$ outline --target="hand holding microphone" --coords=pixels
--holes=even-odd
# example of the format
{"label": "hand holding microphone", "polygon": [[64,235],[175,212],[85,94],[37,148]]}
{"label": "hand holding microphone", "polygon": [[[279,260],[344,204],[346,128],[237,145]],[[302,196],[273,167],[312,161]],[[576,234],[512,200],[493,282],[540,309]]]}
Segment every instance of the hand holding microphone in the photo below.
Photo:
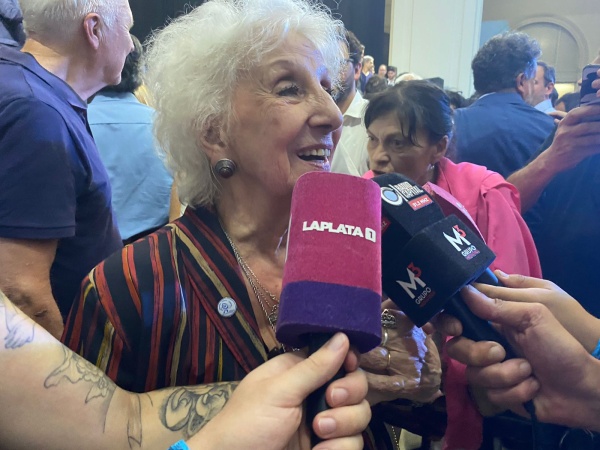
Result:
{"label": "hand holding microphone", "polygon": [[[369,180],[347,175],[317,172],[309,172],[299,178],[293,191],[286,260],[276,333],[277,339],[282,343],[294,347],[309,346],[309,353],[313,353],[338,331],[345,333],[353,346],[361,352],[369,351],[381,342],[381,238],[380,234],[381,206],[378,186]],[[307,421],[311,423],[315,415],[328,407],[324,397],[327,384],[310,396],[307,402]],[[334,378],[342,377],[341,371]]]}
{"label": "hand holding microphone", "polygon": [[[482,283],[497,285],[497,279],[487,266],[496,258],[480,237],[454,215],[444,217],[442,211],[422,188],[399,174],[387,174],[372,179],[380,185],[382,200],[382,239],[383,289],[417,325],[422,326],[443,309],[461,321],[463,335],[475,341],[496,341],[505,349],[504,357],[511,359],[516,356],[508,342],[486,319],[476,316],[457,294],[460,289],[475,281]],[[533,438],[535,447],[540,434],[533,403],[527,402],[524,406],[530,414],[534,423]]]}
{"label": "hand holding microphone", "polygon": [[[470,286],[464,290],[463,296],[467,305],[475,314],[498,325],[522,357],[506,360],[503,348],[492,342],[476,342],[459,336],[448,342],[447,349],[449,356],[467,365],[466,373],[469,384],[484,390],[489,401],[504,409],[510,409],[523,416],[532,411],[523,409],[523,404],[534,404],[537,417],[541,422],[551,423],[600,431],[600,364],[562,325],[546,306],[540,303],[527,303],[491,299]],[[435,322],[442,332],[452,335],[460,334],[460,324],[446,316]]]}

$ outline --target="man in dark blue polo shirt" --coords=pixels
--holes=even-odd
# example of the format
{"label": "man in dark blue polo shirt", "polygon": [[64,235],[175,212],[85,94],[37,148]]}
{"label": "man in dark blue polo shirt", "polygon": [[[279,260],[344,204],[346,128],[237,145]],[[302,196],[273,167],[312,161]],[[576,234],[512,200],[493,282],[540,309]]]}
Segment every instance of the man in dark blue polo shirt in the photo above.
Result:
{"label": "man in dark blue polo shirt", "polygon": [[133,22],[127,0],[104,0],[95,6],[90,2],[69,2],[59,11],[52,8],[52,2],[21,0],[28,38],[22,50],[4,46],[0,48],[0,216],[0,289],[7,293],[20,308],[58,338],[62,332],[63,317],[67,315],[80,283],[89,270],[120,247],[121,241],[112,213],[110,186],[87,123],[86,100],[105,85],[118,83],[125,58],[133,48],[129,32]]}
{"label": "man in dark blue polo shirt", "polygon": [[538,43],[524,33],[511,32],[493,37],[479,50],[472,62],[475,89],[481,96],[474,104],[467,108],[459,109],[455,112],[455,132],[457,160],[479,164],[506,177],[524,166],[554,129],[553,118],[527,104],[526,100],[531,96],[536,73],[537,59],[541,53]]}

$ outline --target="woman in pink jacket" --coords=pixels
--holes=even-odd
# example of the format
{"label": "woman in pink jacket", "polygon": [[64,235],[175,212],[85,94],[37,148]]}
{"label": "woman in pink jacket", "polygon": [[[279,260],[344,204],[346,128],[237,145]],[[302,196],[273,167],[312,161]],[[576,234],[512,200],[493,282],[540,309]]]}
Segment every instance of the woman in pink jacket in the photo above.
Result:
{"label": "woman in pink jacket", "polygon": [[[453,127],[452,110],[447,96],[443,90],[427,81],[415,80],[400,83],[371,99],[365,113],[365,124],[369,138],[368,144],[369,166],[373,175],[395,172],[408,177],[420,184],[434,184],[448,192],[463,205],[486,242],[497,256],[490,268],[541,278],[541,268],[532,236],[520,213],[520,202],[518,190],[497,173],[488,170],[484,167],[469,163],[455,164],[446,157],[452,135]],[[482,418],[466,391],[465,366],[445,357],[447,366],[444,380],[448,418],[448,425],[444,441],[446,449],[479,449],[482,437]]]}

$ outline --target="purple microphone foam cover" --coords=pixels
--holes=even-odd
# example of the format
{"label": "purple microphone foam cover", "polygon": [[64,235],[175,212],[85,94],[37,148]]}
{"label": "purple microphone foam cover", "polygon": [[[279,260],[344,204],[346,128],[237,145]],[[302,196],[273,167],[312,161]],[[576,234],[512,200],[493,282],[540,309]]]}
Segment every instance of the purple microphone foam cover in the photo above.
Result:
{"label": "purple microphone foam cover", "polygon": [[293,191],[286,261],[276,334],[278,341],[296,347],[306,346],[308,335],[314,333],[332,334],[339,331],[347,334],[352,345],[362,352],[369,351],[381,342],[381,206],[380,187],[373,181],[353,176],[321,172],[309,172],[299,178]]}

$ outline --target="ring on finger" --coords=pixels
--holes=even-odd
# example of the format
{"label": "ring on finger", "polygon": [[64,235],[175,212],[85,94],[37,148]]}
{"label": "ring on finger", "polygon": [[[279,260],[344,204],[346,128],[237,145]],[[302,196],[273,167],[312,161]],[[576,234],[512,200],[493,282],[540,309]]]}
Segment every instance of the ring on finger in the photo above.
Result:
{"label": "ring on finger", "polygon": [[383,328],[382,330],[383,332],[382,341],[380,345],[381,347],[385,347],[385,346],[387,343],[389,337],[387,328]]}
{"label": "ring on finger", "polygon": [[391,365],[391,352],[386,347],[387,355],[387,362],[385,370],[388,371]]}
{"label": "ring on finger", "polygon": [[381,312],[382,327],[385,328],[396,328],[396,317],[392,314],[390,313],[388,309],[384,309],[382,313]]}

